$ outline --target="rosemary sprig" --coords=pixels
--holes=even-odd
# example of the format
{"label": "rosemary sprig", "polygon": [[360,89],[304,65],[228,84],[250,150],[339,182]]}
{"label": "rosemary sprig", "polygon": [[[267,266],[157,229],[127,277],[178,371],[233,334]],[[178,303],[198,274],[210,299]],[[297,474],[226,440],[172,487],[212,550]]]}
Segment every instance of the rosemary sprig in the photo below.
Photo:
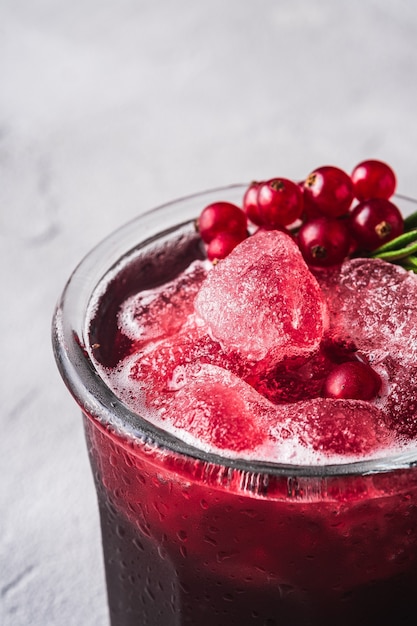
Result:
{"label": "rosemary sprig", "polygon": [[417,229],[405,232],[394,239],[384,244],[375,250],[373,251],[373,255],[398,250],[407,246],[411,244],[417,240]]}
{"label": "rosemary sprig", "polygon": [[406,269],[417,273],[417,211],[404,219],[404,230],[403,234],[384,244],[372,252],[370,256],[373,258],[377,258],[394,263],[398,263]]}
{"label": "rosemary sprig", "polygon": [[416,211],[404,219],[404,230],[407,231],[417,228],[417,211]]}
{"label": "rosemary sprig", "polygon": [[377,249],[372,252],[372,257],[382,259],[390,262],[394,262],[405,258],[417,252],[417,230],[404,234],[398,237]]}
{"label": "rosemary sprig", "polygon": [[417,273],[417,256],[411,255],[408,257],[406,257],[402,263],[402,266],[406,269],[413,272]]}

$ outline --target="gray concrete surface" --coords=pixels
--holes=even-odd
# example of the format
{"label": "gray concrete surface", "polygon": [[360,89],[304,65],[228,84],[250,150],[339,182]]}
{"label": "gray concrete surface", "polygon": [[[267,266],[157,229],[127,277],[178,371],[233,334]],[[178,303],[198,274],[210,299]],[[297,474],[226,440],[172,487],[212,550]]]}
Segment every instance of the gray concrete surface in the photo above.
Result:
{"label": "gray concrete surface", "polygon": [[403,0],[271,0],[151,1],[45,0],[3,0],[0,6],[0,238],[2,304],[0,310],[1,353],[0,518],[0,623],[4,626],[99,626],[108,624],[97,511],[79,413],[57,373],[50,345],[50,322],[54,305],[68,276],[82,255],[114,228],[143,211],[170,199],[212,187],[278,175],[300,179],[318,165],[331,163],[349,170],[359,161],[370,156],[391,162],[397,173],[400,192],[417,197],[417,4]]}

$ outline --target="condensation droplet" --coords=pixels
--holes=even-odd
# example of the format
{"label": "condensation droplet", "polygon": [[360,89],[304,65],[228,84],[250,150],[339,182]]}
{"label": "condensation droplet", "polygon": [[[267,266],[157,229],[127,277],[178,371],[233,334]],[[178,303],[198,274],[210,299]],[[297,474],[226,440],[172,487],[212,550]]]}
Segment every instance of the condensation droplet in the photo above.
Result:
{"label": "condensation droplet", "polygon": [[121,538],[125,538],[124,537],[126,533],[125,530],[122,526],[118,525],[116,527],[116,531],[117,535]]}

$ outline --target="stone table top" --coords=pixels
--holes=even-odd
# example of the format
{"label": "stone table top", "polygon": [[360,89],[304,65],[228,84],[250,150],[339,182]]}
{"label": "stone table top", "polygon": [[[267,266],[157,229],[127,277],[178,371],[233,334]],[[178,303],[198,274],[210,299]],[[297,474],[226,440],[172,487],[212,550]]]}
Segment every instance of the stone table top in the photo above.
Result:
{"label": "stone table top", "polygon": [[102,3],[95,0],[3,0],[0,6],[0,240],[2,299],[1,320],[0,555],[0,623],[4,626],[100,626],[108,623],[96,501],[78,410],[57,373],[50,344],[50,325],[54,305],[71,271],[85,253],[113,229],[143,211],[177,197],[208,188],[280,175],[299,180],[318,165],[333,164],[350,171],[358,161],[373,157],[387,161],[396,169],[399,190],[406,195],[417,195],[415,145],[417,141],[417,4],[403,0],[353,0],[339,3],[328,0],[259,0],[214,0],[210,2],[123,0]]}

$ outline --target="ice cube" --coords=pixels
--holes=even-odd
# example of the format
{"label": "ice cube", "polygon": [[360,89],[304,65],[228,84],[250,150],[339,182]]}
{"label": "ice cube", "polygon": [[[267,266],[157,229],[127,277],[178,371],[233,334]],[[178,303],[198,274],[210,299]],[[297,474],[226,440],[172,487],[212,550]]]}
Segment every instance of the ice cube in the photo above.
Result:
{"label": "ice cube", "polygon": [[365,402],[356,400],[340,400],[317,398],[313,400],[284,404],[276,406],[231,372],[214,365],[203,364],[198,366],[192,365],[181,368],[182,385],[170,394],[166,393],[159,408],[164,426],[170,428],[175,434],[194,445],[203,445],[210,451],[221,451],[231,456],[241,456],[260,459],[268,462],[303,463],[327,462],[336,457],[358,458],[364,455],[370,455],[393,441],[393,436],[386,426],[384,414],[377,408]]}
{"label": "ice cube", "polygon": [[194,299],[205,277],[210,266],[207,262],[196,260],[183,272],[173,280],[159,287],[141,291],[127,299],[123,304],[118,315],[118,325],[124,334],[136,342],[143,343],[170,335],[178,331],[185,322],[187,318],[194,310]]}
{"label": "ice cube", "polygon": [[319,345],[323,332],[325,311],[321,292],[317,282],[306,265],[297,246],[289,235],[279,231],[259,231],[234,248],[233,252],[210,271],[195,300],[196,313],[203,319],[213,337],[228,349],[232,349],[254,361],[266,359],[270,362],[276,362],[282,359],[312,352]]}
{"label": "ice cube", "polygon": [[358,400],[317,398],[307,401],[285,405],[285,409],[289,423],[302,444],[308,449],[312,449],[327,456],[360,457],[371,454],[377,450],[392,443],[394,438],[387,426],[384,413],[370,403]]}
{"label": "ice cube", "polygon": [[352,344],[379,374],[383,382],[381,390],[374,402],[386,415],[391,426],[398,435],[408,438],[417,437],[417,278],[415,274],[395,265],[376,259],[354,259],[346,262],[336,271],[321,274],[318,278],[326,298],[329,312],[329,334],[333,340]]}
{"label": "ice cube", "polygon": [[190,443],[200,446],[204,445],[210,451],[228,451],[234,454],[246,451],[251,454],[268,439],[268,435],[263,418],[266,410],[274,411],[274,407],[253,389],[229,371],[219,367],[210,365],[202,365],[182,369],[182,374],[186,379],[186,384],[166,398],[165,408],[161,411],[166,426],[168,421],[174,432]]}
{"label": "ice cube", "polygon": [[237,354],[225,351],[218,342],[214,340],[205,332],[205,328],[196,323],[195,318],[192,314],[178,332],[170,336],[157,341],[148,343],[143,349],[136,352],[129,374],[131,379],[136,381],[146,388],[147,401],[155,405],[158,401],[159,396],[167,390],[178,388],[182,385],[181,376],[181,370],[190,365],[211,364],[223,367],[240,376],[246,375],[249,370],[249,364],[242,360]]}
{"label": "ice cube", "polygon": [[376,406],[380,407],[385,413],[391,428],[398,434],[400,439],[412,439],[417,437],[417,365],[409,362],[401,363],[394,356],[388,355],[373,366],[383,380],[383,387],[382,392],[375,402]]}
{"label": "ice cube", "polygon": [[337,271],[318,273],[318,279],[326,298],[329,312],[330,326],[330,334],[333,340],[354,344],[358,350],[363,351],[368,355],[371,364],[379,361],[389,354],[393,356],[401,363],[417,361],[417,276],[398,266],[376,259],[354,259],[346,262]]}

